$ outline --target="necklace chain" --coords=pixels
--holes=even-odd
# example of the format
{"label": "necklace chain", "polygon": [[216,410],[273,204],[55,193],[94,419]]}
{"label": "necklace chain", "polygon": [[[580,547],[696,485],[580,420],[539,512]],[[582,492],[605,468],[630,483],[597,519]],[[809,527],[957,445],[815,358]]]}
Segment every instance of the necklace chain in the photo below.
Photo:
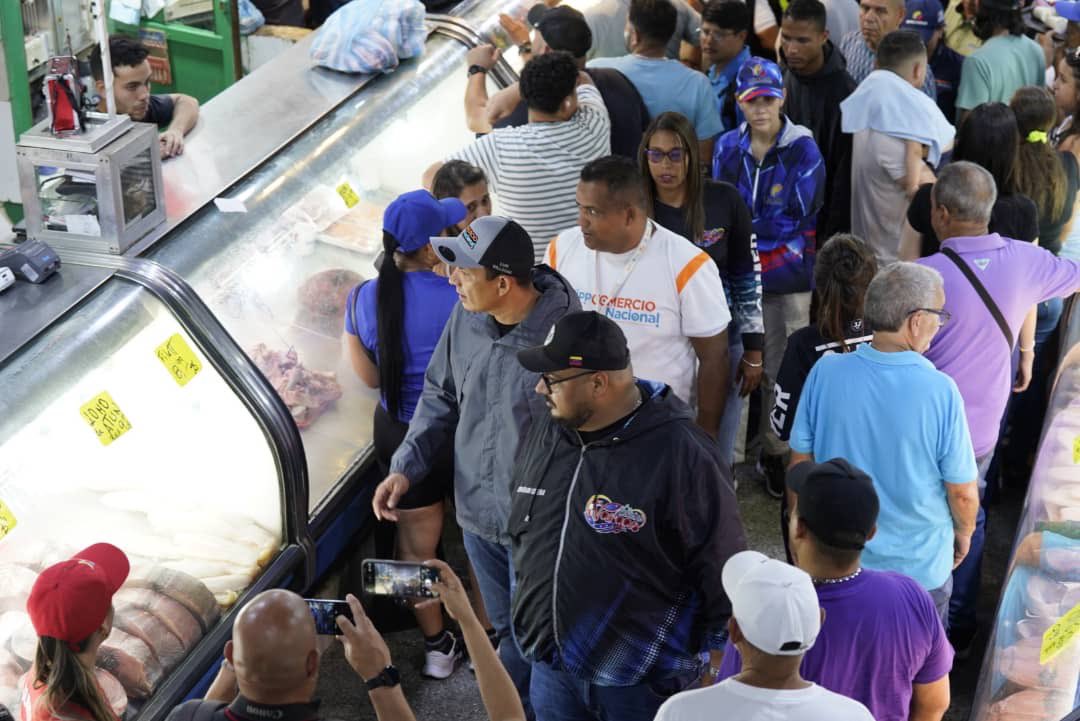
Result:
{"label": "necklace chain", "polygon": [[854,579],[860,575],[862,570],[861,567],[851,574],[840,578],[832,578],[828,579],[814,578],[812,580],[815,585],[831,585],[843,583]]}

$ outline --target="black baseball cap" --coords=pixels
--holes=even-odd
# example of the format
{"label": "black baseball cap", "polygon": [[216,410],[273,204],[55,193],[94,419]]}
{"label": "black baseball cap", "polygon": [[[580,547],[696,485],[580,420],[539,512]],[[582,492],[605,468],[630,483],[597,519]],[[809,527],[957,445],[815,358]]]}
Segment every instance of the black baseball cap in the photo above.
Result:
{"label": "black baseball cap", "polygon": [[433,237],[429,239],[438,257],[448,265],[466,268],[488,268],[498,273],[520,277],[527,276],[535,264],[534,248],[528,232],[512,219],[499,216],[486,216],[474,219],[459,235],[452,237]]}
{"label": "black baseball cap", "polygon": [[978,8],[990,11],[1017,11],[1021,10],[1022,6],[1021,0],[980,0]]}
{"label": "black baseball cap", "polygon": [[579,311],[567,315],[556,322],[544,345],[518,351],[517,356],[520,364],[528,371],[540,373],[576,368],[600,371],[626,369],[630,363],[630,355],[625,336],[618,324],[594,311]]}
{"label": "black baseball cap", "polygon": [[584,58],[592,47],[592,33],[582,13],[574,8],[562,5],[550,8],[543,3],[538,3],[530,9],[527,18],[528,22],[539,31],[545,42],[552,50],[566,52],[575,58]]}
{"label": "black baseball cap", "polygon": [[797,512],[799,517],[819,540],[831,547],[858,550],[864,547],[875,526],[879,510],[879,501],[871,477],[842,458],[835,458],[821,463],[804,462],[789,469],[786,480],[788,488],[798,495]]}

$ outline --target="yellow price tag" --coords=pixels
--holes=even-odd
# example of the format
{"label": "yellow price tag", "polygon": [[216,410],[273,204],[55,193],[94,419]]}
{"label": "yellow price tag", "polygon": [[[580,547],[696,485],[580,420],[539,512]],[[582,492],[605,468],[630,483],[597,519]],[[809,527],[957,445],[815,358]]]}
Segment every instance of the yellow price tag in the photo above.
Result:
{"label": "yellow price tag", "polygon": [[79,411],[104,446],[108,446],[115,440],[131,429],[132,426],[130,422],[107,391],[103,391],[82,406]]}
{"label": "yellow price tag", "polygon": [[347,207],[351,209],[360,202],[360,198],[348,182],[344,182],[336,188],[337,193],[339,194],[344,201]]}
{"label": "yellow price tag", "polygon": [[1073,444],[1072,455],[1074,464],[1080,463],[1080,434],[1074,440]]}
{"label": "yellow price tag", "polygon": [[1046,664],[1066,648],[1069,644],[1080,631],[1080,604],[1079,603],[1055,623],[1043,634],[1040,652],[1040,664]]}
{"label": "yellow price tag", "polygon": [[16,519],[11,510],[1,499],[0,502],[0,539],[7,535],[17,524]]}
{"label": "yellow price tag", "polygon": [[156,348],[156,355],[179,386],[183,387],[201,371],[202,365],[196,354],[190,347],[180,333],[176,333]]}

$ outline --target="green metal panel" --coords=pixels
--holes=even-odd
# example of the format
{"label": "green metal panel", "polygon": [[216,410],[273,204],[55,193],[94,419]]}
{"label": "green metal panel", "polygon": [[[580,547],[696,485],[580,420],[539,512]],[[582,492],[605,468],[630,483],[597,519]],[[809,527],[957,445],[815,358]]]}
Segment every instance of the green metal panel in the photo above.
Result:
{"label": "green metal panel", "polygon": [[[209,30],[190,26],[180,22],[165,22],[163,12],[151,19],[144,19],[140,27],[165,33],[173,81],[171,85],[154,85],[153,91],[161,93],[174,92],[191,95],[203,103],[207,101],[239,79],[238,64],[237,17],[236,0],[215,0],[213,29]],[[110,31],[137,36],[139,28],[110,21]]]}
{"label": "green metal panel", "polygon": [[[9,87],[4,90],[11,104],[15,137],[12,141],[17,142],[19,135],[31,127],[33,119],[23,34],[23,25],[21,13],[21,3],[0,0],[0,43],[3,47],[4,60]],[[11,222],[17,222],[23,218],[22,205],[5,202],[3,207]],[[7,142],[12,139],[3,139]]]}

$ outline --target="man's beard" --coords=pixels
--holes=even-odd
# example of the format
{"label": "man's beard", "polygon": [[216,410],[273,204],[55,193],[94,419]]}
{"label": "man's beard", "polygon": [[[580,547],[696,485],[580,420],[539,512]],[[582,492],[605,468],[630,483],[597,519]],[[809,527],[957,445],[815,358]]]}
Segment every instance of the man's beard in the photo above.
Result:
{"label": "man's beard", "polygon": [[579,409],[579,411],[572,416],[567,417],[554,415],[555,406],[548,400],[549,411],[552,411],[554,420],[561,425],[571,430],[577,430],[589,421],[593,414],[592,409],[586,408]]}

